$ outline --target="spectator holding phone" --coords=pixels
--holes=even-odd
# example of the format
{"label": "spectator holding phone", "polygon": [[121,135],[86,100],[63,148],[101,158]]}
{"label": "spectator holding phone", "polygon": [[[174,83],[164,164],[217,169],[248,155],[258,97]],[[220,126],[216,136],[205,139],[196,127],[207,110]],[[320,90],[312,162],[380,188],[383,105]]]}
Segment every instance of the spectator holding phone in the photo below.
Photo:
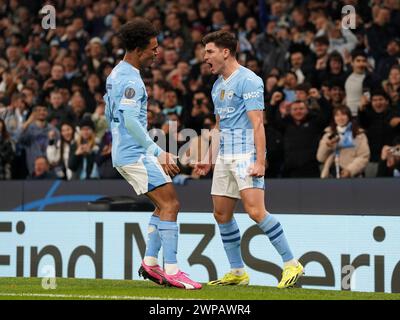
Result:
{"label": "spectator holding phone", "polygon": [[365,169],[368,163],[370,155],[370,151],[367,138],[364,132],[352,119],[351,110],[346,106],[335,107],[333,114],[333,118],[330,126],[325,131],[325,133],[320,141],[317,153],[317,160],[324,164],[321,173],[321,178],[335,177],[342,178],[347,178],[360,176]]}
{"label": "spectator holding phone", "polygon": [[192,108],[186,113],[186,117],[185,121],[186,127],[193,129],[199,134],[202,127],[204,118],[211,113],[210,109],[210,104],[209,99],[205,92],[199,91],[194,93],[192,101]]}
{"label": "spectator holding phone", "polygon": [[54,137],[59,138],[59,132],[57,128],[47,122],[48,112],[47,107],[40,105],[36,105],[33,110],[27,121],[23,124],[22,131],[19,141],[21,145],[25,150],[26,154],[26,165],[31,176],[33,172],[35,159],[40,156],[46,157],[46,152],[49,140],[49,135],[52,130],[54,133]]}
{"label": "spectator holding phone", "polygon": [[386,145],[382,148],[381,159],[378,172],[378,176],[385,177],[400,177],[400,136],[396,136],[392,145]]}
{"label": "spectator holding phone", "polygon": [[75,129],[73,125],[69,123],[65,122],[61,124],[61,132],[60,139],[57,139],[53,131],[49,131],[49,141],[48,146],[46,152],[47,158],[51,167],[54,171],[58,178],[69,180],[73,179],[72,178],[72,171],[68,167],[69,158],[70,154],[70,146],[74,139]]}
{"label": "spectator holding phone", "polygon": [[72,172],[72,179],[82,180],[91,179],[95,179],[99,178],[99,174],[97,165],[95,161],[97,153],[99,149],[95,142],[95,126],[93,122],[90,118],[84,118],[81,122],[79,126],[80,131],[76,140],[71,144],[68,165],[69,168]]}
{"label": "spectator holding phone", "polygon": [[346,100],[346,104],[350,109],[352,113],[352,116],[357,116],[358,109],[362,103],[361,100],[363,95],[367,95],[366,96],[368,100],[370,91],[374,90],[379,84],[377,76],[367,71],[367,56],[365,52],[360,50],[354,50],[352,53],[352,60],[351,64],[353,71],[346,80],[345,84]]}
{"label": "spectator holding phone", "polygon": [[10,135],[10,137],[15,144],[18,141],[21,133],[24,121],[28,118],[28,111],[26,107],[26,103],[24,102],[25,96],[20,93],[14,93],[11,97],[11,102],[9,106],[5,107],[0,107],[0,119],[3,119],[7,130]]}
{"label": "spectator holding phone", "polygon": [[61,64],[57,64],[57,63],[52,66],[51,71],[51,76],[44,82],[42,87],[43,91],[42,94],[41,99],[48,96],[50,92],[56,89],[63,88],[68,88],[68,83],[65,77],[65,69],[63,65]]}

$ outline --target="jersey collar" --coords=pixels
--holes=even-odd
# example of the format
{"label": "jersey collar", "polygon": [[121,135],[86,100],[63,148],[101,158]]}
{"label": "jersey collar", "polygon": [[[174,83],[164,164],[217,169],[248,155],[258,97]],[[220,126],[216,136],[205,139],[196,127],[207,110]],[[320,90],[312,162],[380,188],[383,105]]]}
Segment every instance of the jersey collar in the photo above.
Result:
{"label": "jersey collar", "polygon": [[125,64],[126,64],[132,68],[133,68],[133,70],[140,74],[140,73],[139,69],[138,69],[131,64],[123,60],[120,61]]}
{"label": "jersey collar", "polygon": [[225,81],[222,75],[221,76],[222,82],[225,86],[226,85],[231,81],[231,79],[235,77],[238,73],[240,69],[240,67],[238,67]]}

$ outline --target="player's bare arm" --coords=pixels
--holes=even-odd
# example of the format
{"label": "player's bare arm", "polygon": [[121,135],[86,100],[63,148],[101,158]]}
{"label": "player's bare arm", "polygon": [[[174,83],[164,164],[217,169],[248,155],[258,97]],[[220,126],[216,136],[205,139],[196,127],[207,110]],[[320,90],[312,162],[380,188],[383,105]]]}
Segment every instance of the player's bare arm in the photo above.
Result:
{"label": "player's bare arm", "polygon": [[217,114],[216,117],[216,123],[215,128],[211,130],[211,144],[206,155],[205,155],[204,159],[201,160],[201,162],[196,164],[194,170],[195,174],[197,174],[203,176],[208,174],[208,173],[211,169],[213,164],[215,164],[216,159],[218,155],[219,147],[219,126],[220,118]]}
{"label": "player's bare arm", "polygon": [[249,172],[250,176],[261,177],[265,175],[265,160],[266,144],[266,140],[263,119],[263,111],[259,110],[254,110],[256,111],[251,111],[247,112],[249,119],[252,124],[253,128],[255,146],[256,150],[256,160],[254,164],[249,168]]}

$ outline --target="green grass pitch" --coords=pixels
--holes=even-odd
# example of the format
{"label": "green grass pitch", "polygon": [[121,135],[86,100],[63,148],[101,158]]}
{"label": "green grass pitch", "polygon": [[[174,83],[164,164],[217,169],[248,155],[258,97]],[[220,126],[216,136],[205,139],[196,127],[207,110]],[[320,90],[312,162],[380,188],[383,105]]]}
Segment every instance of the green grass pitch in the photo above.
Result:
{"label": "green grass pitch", "polygon": [[129,300],[152,299],[150,300],[185,299],[216,300],[400,300],[400,294],[380,293],[370,293],[335,291],[303,289],[297,288],[283,290],[271,287],[261,286],[233,287],[211,287],[204,284],[203,289],[194,291],[159,286],[149,281],[132,281],[87,279],[74,279],[56,278],[56,289],[43,289],[41,278],[0,278],[0,299],[11,300],[33,299],[40,300],[54,299],[59,300]]}

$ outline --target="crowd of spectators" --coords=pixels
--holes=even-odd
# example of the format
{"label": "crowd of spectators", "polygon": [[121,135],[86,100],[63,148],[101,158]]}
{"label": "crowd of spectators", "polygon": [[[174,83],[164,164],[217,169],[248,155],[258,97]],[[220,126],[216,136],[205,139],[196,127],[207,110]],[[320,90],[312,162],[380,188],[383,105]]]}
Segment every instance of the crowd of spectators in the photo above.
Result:
{"label": "crowd of spectators", "polygon": [[[148,129],[157,128],[169,134],[172,121],[177,125],[175,138],[180,146],[187,142],[179,136],[180,129],[192,128],[200,135],[191,142],[189,150],[181,160],[182,175],[176,181],[194,178],[191,165],[205,150],[199,146],[209,143],[209,135],[201,135],[202,128],[212,128],[215,124],[210,93],[215,77],[211,74],[209,65],[203,62],[204,47],[200,41],[206,33],[222,29],[235,33],[239,41],[238,61],[262,77],[265,85],[265,124],[267,140],[267,178],[294,177],[357,177],[400,176],[400,2],[396,0],[345,0],[341,1],[297,0],[197,0],[156,1],[148,0],[59,0],[52,1],[0,0],[0,179],[79,179],[120,178],[111,163],[111,138],[104,115],[104,83],[111,70],[125,56],[117,33],[122,24],[137,16],[148,18],[159,30],[159,52],[154,68],[142,72],[149,97],[148,112]],[[40,8],[50,3],[56,8],[56,29],[43,29]],[[342,8],[346,5],[353,5],[356,13],[356,29],[342,28]]]}

